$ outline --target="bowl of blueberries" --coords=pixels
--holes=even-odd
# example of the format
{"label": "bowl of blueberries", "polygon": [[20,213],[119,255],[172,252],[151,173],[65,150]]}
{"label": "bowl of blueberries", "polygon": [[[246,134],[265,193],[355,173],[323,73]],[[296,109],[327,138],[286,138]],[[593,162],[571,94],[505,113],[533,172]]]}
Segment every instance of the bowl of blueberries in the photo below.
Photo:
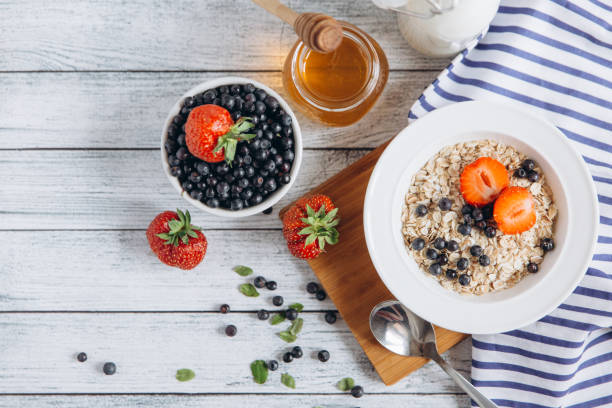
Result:
{"label": "bowl of blueberries", "polygon": [[[222,77],[198,85],[186,92],[171,109],[164,126],[161,139],[162,147],[161,152],[163,169],[171,183],[184,199],[196,207],[213,214],[228,217],[244,217],[262,212],[276,204],[291,188],[299,171],[302,158],[302,141],[300,128],[294,113],[285,100],[272,89],[259,82],[244,77]],[[199,145],[194,144],[192,125],[190,136],[186,136],[186,127],[188,120],[194,123],[196,119],[202,123],[210,125],[210,133],[203,132],[205,141],[198,141]],[[230,130],[224,135],[217,135],[208,140],[209,134],[223,128],[209,117],[202,119],[201,111],[216,112],[215,120],[219,120]],[[214,149],[215,145],[219,146],[224,142],[224,149]],[[190,120],[190,115],[195,109],[194,118]],[[202,154],[202,149],[210,149]]]}

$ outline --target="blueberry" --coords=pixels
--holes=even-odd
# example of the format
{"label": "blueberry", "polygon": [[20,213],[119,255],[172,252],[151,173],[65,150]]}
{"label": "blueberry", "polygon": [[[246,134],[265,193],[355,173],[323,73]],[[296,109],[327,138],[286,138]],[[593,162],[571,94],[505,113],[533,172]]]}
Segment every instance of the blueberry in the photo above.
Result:
{"label": "blueberry", "polygon": [[235,85],[231,85],[229,89],[231,94],[234,95],[236,95],[240,93],[241,91],[241,86],[237,84],[233,84]]}
{"label": "blueberry", "polygon": [[240,198],[241,198],[244,200],[250,200],[253,195],[253,190],[249,188],[245,188],[240,194]]}
{"label": "blueberry", "polygon": [[464,224],[460,224],[457,231],[463,235],[467,236],[471,234],[471,226],[465,223]]}
{"label": "blueberry", "polygon": [[237,185],[239,187],[242,189],[241,191],[249,186],[249,180],[245,178],[242,178],[238,180]]}
{"label": "blueberry", "polygon": [[291,351],[292,356],[297,359],[297,358],[301,358],[303,356],[303,352],[300,346],[295,346]]}
{"label": "blueberry", "polygon": [[283,361],[286,363],[291,363],[289,362],[293,361],[293,354],[292,356],[291,352],[286,352],[283,356]]}
{"label": "blueberry", "polygon": [[428,248],[425,254],[428,259],[435,260],[439,257],[439,253],[434,249],[430,248]]}
{"label": "blueberry", "polygon": [[273,211],[273,207],[270,207],[261,212],[266,215],[270,215]]}
{"label": "blueberry", "polygon": [[275,371],[278,369],[279,365],[278,361],[274,360],[270,360],[267,364],[269,370],[271,371]]}
{"label": "blueberry", "polygon": [[245,102],[256,102],[256,96],[252,93],[247,93],[244,97]]}
{"label": "blueberry", "polygon": [[255,139],[251,140],[248,146],[249,149],[251,153],[253,153],[260,149],[260,145],[261,141],[260,139]]}
{"label": "blueberry", "polygon": [[213,176],[208,176],[205,181],[207,185],[211,186],[213,187],[217,185],[218,181],[218,179],[217,178]]}
{"label": "blueberry", "polygon": [[526,171],[530,171],[534,169],[536,165],[534,161],[530,159],[526,159],[521,165],[522,168]]}
{"label": "blueberry", "polygon": [[438,203],[438,207],[443,211],[447,211],[451,209],[452,204],[450,200],[448,198],[444,197],[440,199]]}
{"label": "blueberry", "polygon": [[411,245],[414,250],[421,250],[424,248],[425,242],[422,238],[418,238],[414,240]]}
{"label": "blueberry", "polygon": [[289,164],[293,162],[294,158],[294,154],[292,150],[285,150],[282,155],[285,162]]}
{"label": "blueberry", "polygon": [[330,353],[326,350],[322,350],[320,351],[319,351],[317,356],[318,356],[319,361],[323,362],[327,362],[328,361],[330,357]]}
{"label": "blueberry", "polygon": [[184,176],[184,172],[182,168],[178,166],[174,166],[170,168],[170,172],[172,176],[179,178],[181,178]]}
{"label": "blueberry", "polygon": [[277,190],[277,184],[274,178],[269,178],[265,181],[264,185],[264,189],[269,192],[272,192]]}
{"label": "blueberry", "polygon": [[262,139],[260,143],[260,149],[267,150],[269,150],[270,149],[272,145],[270,141],[271,140],[266,139]]}
{"label": "blueberry", "polygon": [[111,362],[106,362],[103,366],[103,371],[105,375],[112,375],[116,373],[116,367],[115,363]]}
{"label": "blueberry", "polygon": [[269,152],[268,150],[260,149],[256,151],[253,156],[255,159],[256,160],[262,162],[266,160],[269,154]]}
{"label": "blueberry", "polygon": [[479,257],[482,253],[483,252],[482,247],[478,246],[479,245],[475,245],[470,248],[470,254],[475,257]]}
{"label": "blueberry", "polygon": [[271,96],[267,96],[264,100],[265,105],[272,111],[276,111],[279,107],[279,103],[275,98]]}
{"label": "blueberry", "polygon": [[527,266],[527,270],[531,273],[537,273],[539,270],[539,266],[535,263],[530,262]]}
{"label": "blueberry", "polygon": [[282,128],[282,127],[278,122],[277,124],[276,122],[271,124],[270,128],[273,133],[273,134],[277,134],[281,132]]}
{"label": "blueberry", "polygon": [[469,260],[467,258],[463,257],[457,261],[457,269],[460,270],[466,270],[469,264]]}
{"label": "blueberry", "polygon": [[176,157],[177,159],[182,161],[186,159],[187,158],[189,154],[187,149],[184,147],[180,147],[177,151],[176,153]]}
{"label": "blueberry", "polygon": [[309,282],[306,287],[306,291],[311,294],[315,294],[319,289],[319,285],[315,282]]}
{"label": "blueberry", "polygon": [[545,252],[548,252],[553,250],[555,246],[554,243],[554,241],[550,238],[543,238],[540,244],[541,249]]}
{"label": "blueberry", "polygon": [[225,85],[221,86],[220,85],[217,89],[217,92],[220,94],[228,94],[229,92],[229,87]]}
{"label": "blueberry", "polygon": [[202,200],[204,197],[204,193],[200,190],[199,190],[195,189],[197,190],[192,190],[190,193],[191,198],[198,201]]}
{"label": "blueberry", "polygon": [[269,171],[265,169],[261,168],[259,171],[259,175],[263,177],[268,177],[270,175],[270,171]]}
{"label": "blueberry", "polygon": [[275,170],[276,166],[276,165],[275,161],[270,159],[265,162],[263,168],[268,171],[271,172]]}
{"label": "blueberry", "polygon": [[284,185],[289,184],[291,180],[291,176],[287,173],[282,173],[278,178],[279,183]]}
{"label": "blueberry", "polygon": [[486,254],[485,256],[484,254],[479,257],[478,261],[481,266],[486,266],[490,265],[490,259]]}
{"label": "blueberry", "polygon": [[427,214],[428,211],[426,206],[421,204],[417,206],[415,211],[417,216],[420,217],[421,217]]}
{"label": "blueberry", "polygon": [[325,321],[329,324],[333,324],[336,322],[337,318],[336,313],[333,311],[327,311],[325,315]]}
{"label": "blueberry", "polygon": [[447,242],[446,247],[448,251],[453,252],[457,251],[459,249],[459,245],[456,240],[451,240]]}
{"label": "blueberry", "polygon": [[489,220],[494,217],[493,216],[494,206],[494,202],[483,207],[482,208],[483,217],[485,220]]}
{"label": "blueberry", "polygon": [[291,168],[291,164],[287,162],[282,162],[280,165],[279,170],[284,173],[289,173],[289,172]]}
{"label": "blueberry", "polygon": [[266,106],[263,102],[259,101],[258,100],[255,104],[255,112],[258,114],[263,114],[266,110]]}
{"label": "blueberry", "polygon": [[193,190],[194,186],[193,183],[190,182],[186,180],[182,183],[182,187],[184,190],[189,192],[189,191]]}
{"label": "blueberry", "polygon": [[87,354],[84,352],[80,352],[77,356],[77,360],[80,362],[85,362],[87,359]]}
{"label": "blueberry", "polygon": [[216,190],[219,195],[227,194],[229,192],[230,188],[229,184],[223,180],[216,185]]}
{"label": "blueberry", "polygon": [[211,173],[211,169],[209,165],[207,163],[203,162],[199,162],[196,166],[196,169],[199,174],[203,176],[207,176]]}
{"label": "blueberry", "polygon": [[230,209],[233,211],[238,211],[242,209],[243,209],[243,203],[242,199],[238,198],[236,198],[232,200],[230,204]]}
{"label": "blueberry", "polygon": [[483,214],[480,208],[474,208],[471,214],[473,218],[476,222],[480,221],[484,219]]}
{"label": "blueberry", "polygon": [[268,290],[272,290],[272,291],[277,289],[277,283],[274,281],[267,281],[266,283],[266,287]]}
{"label": "blueberry", "polygon": [[260,89],[257,89],[254,93],[255,95],[259,101],[263,100],[266,98],[267,94],[264,90]]}
{"label": "blueberry", "polygon": [[294,143],[292,138],[287,136],[284,136],[283,138],[282,136],[278,142],[278,147],[283,150],[287,150],[292,148]]}
{"label": "blueberry", "polygon": [[429,273],[435,276],[441,275],[440,274],[442,270],[441,265],[438,263],[434,263],[429,266]]}
{"label": "blueberry", "polygon": [[435,239],[433,244],[434,248],[438,249],[439,250],[443,250],[445,249],[447,245],[446,241],[442,238],[439,237]]}
{"label": "blueberry", "polygon": [[257,193],[253,195],[253,196],[249,201],[250,204],[252,205],[256,205],[260,204],[263,200],[263,198],[261,194]]}
{"label": "blueberry", "polygon": [[463,274],[459,276],[458,280],[460,284],[460,285],[465,286],[469,285],[471,280],[470,276],[466,274]]}
{"label": "blueberry", "polygon": [[285,312],[285,316],[288,320],[292,321],[296,319],[298,315],[298,313],[295,309],[291,308],[290,308]]}
{"label": "blueberry", "polygon": [[164,144],[165,149],[167,153],[171,154],[175,152],[177,150],[178,146],[177,142],[173,140],[168,139]]}
{"label": "blueberry", "polygon": [[536,171],[533,170],[528,172],[527,177],[530,182],[534,183],[538,181],[540,176],[539,175]]}
{"label": "blueberry", "polygon": [[194,171],[190,173],[188,179],[192,182],[197,184],[198,183],[201,181],[202,177],[197,171]]}
{"label": "blueberry", "polygon": [[315,297],[320,301],[322,301],[326,299],[326,292],[323,290],[321,289],[317,291]]}
{"label": "blueberry", "polygon": [[227,314],[230,310],[230,306],[227,304],[222,304],[220,307],[220,313],[225,314]]}
{"label": "blueberry", "polygon": [[487,226],[484,230],[485,236],[489,237],[487,238],[491,238],[495,237],[496,233],[496,229],[495,228],[491,226]]}
{"label": "blueberry", "polygon": [[457,278],[457,271],[453,269],[447,269],[445,274],[447,279],[453,280]]}
{"label": "blueberry", "polygon": [[257,276],[254,280],[254,286],[257,288],[262,288],[264,287],[266,283],[266,279],[262,276]]}
{"label": "blueberry", "polygon": [[515,169],[514,176],[517,178],[526,178],[527,174],[526,170],[525,169],[521,167],[516,170]]}
{"label": "blueberry", "polygon": [[220,203],[218,199],[216,198],[208,198],[210,199],[206,200],[206,204],[208,207],[215,208],[219,207]]}
{"label": "blueberry", "polygon": [[278,295],[273,297],[272,302],[275,306],[281,306],[284,302],[284,300],[282,296],[281,296]]}
{"label": "blueberry", "polygon": [[281,122],[282,126],[287,127],[291,125],[292,121],[292,120],[291,116],[287,114],[283,114],[280,119],[280,124]]}
{"label": "blueberry", "polygon": [[471,214],[471,213],[469,214],[465,214],[463,215],[463,219],[464,223],[471,226],[472,225],[474,225],[474,220]]}
{"label": "blueberry", "polygon": [[248,165],[244,167],[245,174],[245,178],[246,177],[250,178],[254,176],[255,172],[255,170],[253,166]]}
{"label": "blueberry", "polygon": [[257,312],[257,316],[259,320],[267,320],[269,317],[269,312],[264,309],[262,309]]}
{"label": "blueberry", "polygon": [[231,111],[234,107],[235,103],[235,98],[228,94],[223,94],[221,97],[221,106]]}
{"label": "blueberry", "polygon": [[[272,158],[276,167],[280,167],[284,164],[283,159],[283,157],[279,154],[274,154],[274,156]],[[289,170],[288,168],[287,170],[283,170],[284,172],[288,172]]]}
{"label": "blueberry", "polygon": [[353,397],[357,398],[361,398],[364,394],[364,392],[363,387],[357,385],[352,388],[350,392]]}
{"label": "blueberry", "polygon": [[[237,111],[233,111],[231,114],[231,118],[235,121],[234,122],[241,118],[242,116],[241,112]],[[236,103],[236,107],[241,106],[241,101],[239,105],[239,101],[237,99]]]}
{"label": "blueberry", "polygon": [[[243,106],[243,111],[248,114],[255,112],[255,103],[251,101],[246,101]],[[258,121],[257,116],[252,117],[255,119],[253,122]]]}
{"label": "blueberry", "polygon": [[487,222],[485,220],[481,220],[475,223],[476,227],[482,230],[484,230],[487,226]]}
{"label": "blueberry", "polygon": [[232,337],[236,335],[237,333],[237,329],[235,325],[229,325],[225,327],[225,332],[227,336]]}
{"label": "blueberry", "polygon": [[441,265],[446,265],[448,262],[448,256],[445,254],[443,253],[439,255],[438,262]]}
{"label": "blueberry", "polygon": [[217,165],[215,169],[216,173],[220,175],[226,175],[228,172],[229,174],[230,169],[229,165],[225,162],[222,162]]}
{"label": "blueberry", "polygon": [[255,87],[252,83],[248,83],[244,85],[243,86],[244,92],[252,93],[255,92],[256,88]]}
{"label": "blueberry", "polygon": [[211,89],[203,93],[203,101],[206,103],[211,103],[217,96],[217,95],[216,91]]}
{"label": "blueberry", "polygon": [[240,167],[237,167],[233,169],[232,174],[236,179],[239,179],[244,177],[246,172],[245,172],[244,168]]}
{"label": "blueberry", "polygon": [[470,214],[471,214],[474,209],[475,208],[471,205],[467,204],[462,207],[461,211],[463,215]]}

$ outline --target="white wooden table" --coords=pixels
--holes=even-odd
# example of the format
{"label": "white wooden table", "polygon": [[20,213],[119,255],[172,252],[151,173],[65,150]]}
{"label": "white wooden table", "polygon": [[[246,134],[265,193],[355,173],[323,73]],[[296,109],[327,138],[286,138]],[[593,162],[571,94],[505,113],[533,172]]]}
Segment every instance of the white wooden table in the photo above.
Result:
{"label": "white wooden table", "polygon": [[[375,8],[369,1],[292,1],[290,5],[301,11],[320,11],[353,22],[374,36],[386,51],[392,70],[384,95],[375,108],[355,127],[325,128],[300,115],[306,152],[301,173],[289,195],[275,209],[275,213],[238,220],[215,218],[191,208],[195,223],[203,226],[210,244],[205,262],[192,272],[162,266],[150,251],[143,233],[151,219],[162,210],[187,207],[163,175],[159,161],[160,128],[169,108],[187,88],[210,78],[233,74],[259,79],[283,94],[279,70],[295,38],[291,29],[244,0],[136,0],[76,1],[16,0],[0,2],[0,253],[0,394],[0,407],[256,406],[277,407],[318,406],[419,407],[466,406],[468,401],[439,368],[430,364],[393,386],[385,388],[341,318],[334,326],[324,323],[323,311],[335,308],[329,300],[320,303],[304,291],[305,284],[315,278],[305,263],[292,258],[284,245],[276,212],[284,205],[376,147],[405,126],[409,107],[447,62],[420,57],[403,43],[393,15]],[[229,269],[237,263],[252,266],[256,272],[279,282],[278,295],[305,304],[305,327],[299,342],[306,356],[272,374],[265,386],[253,383],[248,365],[256,358],[278,358],[289,347],[275,336],[278,329],[256,319],[254,311],[271,307],[270,291],[255,300],[238,294],[237,286],[244,281]],[[453,365],[469,376],[470,345],[468,340],[447,353]],[[349,375],[365,388],[366,396],[359,401],[339,392],[333,384]],[[193,368],[197,377],[183,384],[173,378],[177,368]],[[279,384],[280,371],[294,375],[298,386],[294,391]],[[117,363],[117,375],[105,377],[100,368],[106,360]],[[321,347],[331,351],[331,360],[323,365],[313,356]],[[221,329],[232,322],[240,331],[234,339],[224,336]],[[76,362],[75,355],[84,350],[89,356],[87,363]],[[221,303],[230,303],[232,314],[217,313]]]}

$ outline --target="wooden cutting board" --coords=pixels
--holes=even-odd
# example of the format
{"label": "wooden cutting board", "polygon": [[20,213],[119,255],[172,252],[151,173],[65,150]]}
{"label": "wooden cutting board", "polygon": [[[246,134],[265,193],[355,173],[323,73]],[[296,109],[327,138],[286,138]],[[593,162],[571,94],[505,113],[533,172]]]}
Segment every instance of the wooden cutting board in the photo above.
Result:
{"label": "wooden cutting board", "polygon": [[[381,301],[395,299],[380,279],[370,259],[366,245],[363,227],[363,208],[365,194],[370,175],[379,157],[388,143],[386,143],[314,189],[307,194],[318,193],[328,195],[339,209],[341,220],[338,228],[340,235],[339,244],[325,247],[327,252],[308,262],[321,283],[368,357],[381,378],[386,385],[391,385],[426,363],[428,359],[416,357],[403,357],[388,351],[379,344],[370,332],[369,325],[369,315],[372,308]],[[438,348],[441,354],[468,336],[435,326]],[[280,211],[281,218],[288,207]]]}

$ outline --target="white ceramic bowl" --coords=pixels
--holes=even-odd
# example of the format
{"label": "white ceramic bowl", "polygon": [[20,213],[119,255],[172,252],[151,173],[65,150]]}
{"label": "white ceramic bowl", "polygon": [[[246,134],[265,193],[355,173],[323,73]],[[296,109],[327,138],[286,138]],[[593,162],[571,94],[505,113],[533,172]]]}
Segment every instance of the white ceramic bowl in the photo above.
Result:
{"label": "white ceramic bowl", "polygon": [[[174,105],[170,111],[164,125],[161,137],[161,152],[162,164],[164,171],[170,182],[186,201],[196,207],[212,214],[227,217],[243,217],[257,214],[276,204],[289,190],[293,184],[298,174],[301,165],[302,157],[302,138],[301,131],[296,116],[288,104],[279,94],[269,87],[257,81],[248,78],[240,77],[222,77],[213,80],[207,81],[196,86],[187,91]],[[207,206],[201,202],[190,197],[188,193],[183,190],[178,179],[171,175],[167,155],[164,146],[167,139],[167,132],[172,120],[179,112],[182,106],[182,101],[188,96],[193,96],[210,89],[225,85],[238,84],[246,84],[251,82],[256,88],[260,88],[264,90],[270,95],[276,98],[281,106],[292,118],[295,157],[290,172],[291,180],[288,184],[280,186],[275,192],[270,195],[260,204],[237,211],[232,211],[228,209],[218,208],[212,208]]]}
{"label": "white ceramic bowl", "polygon": [[[550,123],[525,112],[486,102],[463,102],[433,111],[401,131],[383,152],[371,176],[365,198],[364,213],[364,225],[366,241],[373,263],[381,278],[397,299],[421,317],[437,325],[460,332],[478,334],[503,332],[522,327],[539,319],[553,310],[574,290],[586,271],[595,246],[599,218],[596,194],[592,179],[582,159],[573,149],[563,134]],[[405,247],[401,231],[401,215],[405,196],[414,174],[442,147],[460,142],[480,139],[493,139],[512,146],[537,162],[542,169],[553,192],[555,202],[559,210],[556,221],[554,237],[556,248],[546,255],[538,273],[528,275],[512,288],[482,295],[460,295],[443,287],[419,268]]]}

